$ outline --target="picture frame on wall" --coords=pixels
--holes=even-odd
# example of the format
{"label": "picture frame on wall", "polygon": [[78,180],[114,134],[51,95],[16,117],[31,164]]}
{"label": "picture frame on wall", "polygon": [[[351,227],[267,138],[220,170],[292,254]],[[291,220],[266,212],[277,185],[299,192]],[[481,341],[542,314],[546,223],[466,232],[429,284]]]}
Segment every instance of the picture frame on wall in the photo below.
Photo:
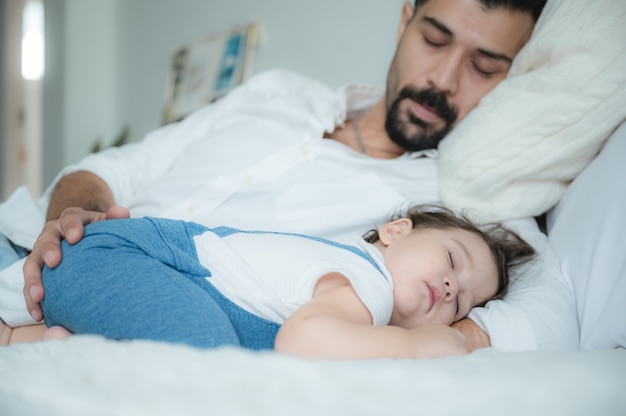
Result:
{"label": "picture frame on wall", "polygon": [[233,88],[249,78],[252,73],[254,55],[258,46],[259,32],[259,25],[256,21],[244,25],[233,27],[221,33],[215,34],[178,48],[173,52],[166,82],[163,116],[163,124],[180,120],[192,112],[226,94]]}

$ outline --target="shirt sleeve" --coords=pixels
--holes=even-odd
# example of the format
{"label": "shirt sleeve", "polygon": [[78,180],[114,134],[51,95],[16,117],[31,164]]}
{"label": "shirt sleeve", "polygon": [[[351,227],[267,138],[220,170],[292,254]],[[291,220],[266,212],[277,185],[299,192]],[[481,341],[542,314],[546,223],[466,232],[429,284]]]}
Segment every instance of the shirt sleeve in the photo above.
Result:
{"label": "shirt sleeve", "polygon": [[147,135],[142,141],[125,145],[121,147],[113,147],[94,154],[89,155],[77,163],[66,167],[60,172],[45,192],[49,195],[58,181],[64,176],[70,173],[81,170],[92,172],[100,177],[110,186],[117,204],[126,205],[138,189],[157,178],[167,171],[187,145],[207,133],[214,118],[219,111],[220,105],[214,104],[201,109],[179,122],[160,127]]}
{"label": "shirt sleeve", "polygon": [[89,155],[77,163],[64,167],[44,193],[48,198],[56,184],[64,175],[81,170],[92,172],[102,178],[111,188],[117,204],[128,205],[138,190],[151,183],[169,170],[186,147],[198,140],[212,140],[211,132],[223,113],[236,109],[251,91],[260,90],[264,91],[279,83],[280,77],[268,70],[268,73],[257,75],[245,83],[235,88],[222,98],[200,109],[178,122],[159,127],[146,135],[143,140],[118,147],[108,148],[100,152]]}

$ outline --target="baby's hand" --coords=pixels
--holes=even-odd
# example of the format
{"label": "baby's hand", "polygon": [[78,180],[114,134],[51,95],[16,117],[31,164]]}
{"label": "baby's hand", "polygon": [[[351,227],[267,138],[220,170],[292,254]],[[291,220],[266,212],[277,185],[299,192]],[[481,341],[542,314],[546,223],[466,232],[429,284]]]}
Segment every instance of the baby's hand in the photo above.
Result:
{"label": "baby's hand", "polygon": [[414,340],[415,344],[416,358],[432,358],[453,355],[461,355],[469,353],[465,336],[459,331],[448,326],[440,325],[430,325],[416,328],[409,330]]}

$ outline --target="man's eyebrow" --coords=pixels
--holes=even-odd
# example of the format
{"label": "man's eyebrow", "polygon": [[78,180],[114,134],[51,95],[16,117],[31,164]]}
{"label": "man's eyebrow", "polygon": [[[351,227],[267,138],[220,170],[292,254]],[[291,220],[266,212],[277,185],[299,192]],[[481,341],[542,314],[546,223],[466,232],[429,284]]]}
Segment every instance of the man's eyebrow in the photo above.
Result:
{"label": "man's eyebrow", "polygon": [[493,52],[479,48],[478,51],[481,54],[489,58],[496,60],[503,61],[510,64],[513,62],[513,59],[507,55]]}
{"label": "man's eyebrow", "polygon": [[[454,34],[446,25],[435,18],[426,16],[424,16],[421,20],[434,27],[446,35],[450,37],[454,37]],[[513,60],[512,58],[504,54],[494,52],[480,48],[477,50],[480,54],[492,59],[502,61],[511,64]]]}
{"label": "man's eyebrow", "polygon": [[453,37],[454,35],[453,33],[448,27],[438,20],[434,18],[426,16],[425,16],[421,19],[427,23],[428,23],[436,28],[448,36]]}

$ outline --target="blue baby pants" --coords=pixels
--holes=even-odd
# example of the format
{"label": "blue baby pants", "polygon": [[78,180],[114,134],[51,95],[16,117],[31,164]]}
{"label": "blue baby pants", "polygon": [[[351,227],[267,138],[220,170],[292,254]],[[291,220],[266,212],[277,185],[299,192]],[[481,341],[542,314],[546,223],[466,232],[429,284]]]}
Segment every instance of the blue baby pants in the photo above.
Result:
{"label": "blue baby pants", "polygon": [[253,349],[271,349],[280,326],[243,310],[225,297],[206,280],[211,272],[199,263],[192,237],[209,230],[202,225],[173,220],[143,218],[100,221],[86,226],[83,240],[73,246],[62,242],[63,261],[56,269],[44,268],[42,277],[46,296],[41,303],[47,326],[60,325],[77,334],[98,334],[113,339],[144,339],[186,344],[202,348],[210,348],[226,345],[238,345]]}

